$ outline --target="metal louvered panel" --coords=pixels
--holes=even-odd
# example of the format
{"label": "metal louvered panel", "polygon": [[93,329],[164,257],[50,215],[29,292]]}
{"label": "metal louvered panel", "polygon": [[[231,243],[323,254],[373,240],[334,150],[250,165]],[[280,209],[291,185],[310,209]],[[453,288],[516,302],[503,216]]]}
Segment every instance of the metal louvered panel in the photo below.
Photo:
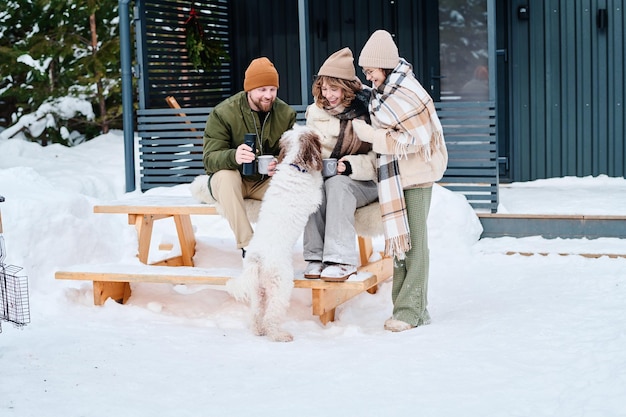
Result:
{"label": "metal louvered panel", "polygon": [[157,108],[168,107],[164,99],[168,96],[174,96],[182,107],[203,107],[215,105],[231,94],[232,90],[231,63],[229,59],[223,59],[221,65],[209,72],[195,68],[189,58],[186,43],[185,23],[189,18],[193,7],[205,36],[219,41],[230,55],[229,10],[229,2],[225,0],[211,0],[207,1],[191,0],[147,0],[140,3],[139,18],[141,22],[138,26],[143,32],[141,39],[142,44],[138,51],[138,59],[142,76],[140,92],[143,108]]}
{"label": "metal louvered panel", "polygon": [[497,212],[498,202],[498,185],[499,181],[496,130],[496,117],[495,102],[442,102],[436,104],[437,112],[442,124],[449,157],[448,166],[441,183],[450,190],[460,192],[465,195],[469,203],[476,209],[483,209],[493,212]]}

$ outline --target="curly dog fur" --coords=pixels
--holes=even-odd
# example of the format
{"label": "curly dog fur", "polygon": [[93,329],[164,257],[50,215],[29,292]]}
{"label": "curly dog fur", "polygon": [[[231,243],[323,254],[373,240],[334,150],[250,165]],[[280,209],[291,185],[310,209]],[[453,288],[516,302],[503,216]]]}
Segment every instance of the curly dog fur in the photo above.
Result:
{"label": "curly dog fur", "polygon": [[293,287],[294,272],[291,258],[294,245],[301,234],[310,215],[319,207],[322,197],[321,189],[323,181],[321,174],[322,165],[319,136],[310,129],[296,124],[292,129],[284,133],[280,140],[281,151],[278,160],[277,170],[263,199],[255,229],[254,235],[247,248],[241,276],[228,282],[226,289],[238,299],[249,301],[253,315],[252,323],[253,331],[258,335],[264,335],[275,341],[292,341],[294,336],[281,328]]}

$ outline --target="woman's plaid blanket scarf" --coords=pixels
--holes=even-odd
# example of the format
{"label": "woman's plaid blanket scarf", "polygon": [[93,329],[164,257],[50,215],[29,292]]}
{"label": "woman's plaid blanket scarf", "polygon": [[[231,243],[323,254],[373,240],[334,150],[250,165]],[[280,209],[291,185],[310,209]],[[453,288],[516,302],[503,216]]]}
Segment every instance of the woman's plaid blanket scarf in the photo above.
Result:
{"label": "woman's plaid blanket scarf", "polygon": [[[442,128],[431,97],[416,79],[413,73],[411,64],[400,57],[400,62],[388,77],[386,83],[381,86],[382,90],[373,89],[370,104],[372,124],[388,130],[396,142],[395,154],[379,154],[377,159],[379,183],[378,189],[381,212],[385,235],[385,254],[403,260],[407,251],[411,249],[410,236],[406,207],[398,164],[399,159],[406,158],[409,145],[413,145],[426,161],[430,160],[432,152],[439,148],[443,140]],[[403,132],[409,135],[399,135],[395,132]]]}

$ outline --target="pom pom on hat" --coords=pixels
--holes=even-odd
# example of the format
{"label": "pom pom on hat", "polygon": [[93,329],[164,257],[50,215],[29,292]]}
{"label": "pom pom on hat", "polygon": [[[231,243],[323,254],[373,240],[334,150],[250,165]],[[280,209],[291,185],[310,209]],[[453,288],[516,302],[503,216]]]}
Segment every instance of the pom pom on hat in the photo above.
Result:
{"label": "pom pom on hat", "polygon": [[390,33],[384,30],[376,30],[370,37],[364,46],[359,57],[359,66],[365,68],[372,68],[393,69],[399,64],[399,55],[397,47]]}
{"label": "pom pom on hat", "polygon": [[346,47],[336,52],[329,56],[320,68],[317,75],[320,76],[327,76],[352,81],[357,79],[354,66],[354,60],[352,52],[349,48]]}
{"label": "pom pom on hat", "polygon": [[245,71],[244,88],[245,91],[250,91],[256,88],[267,86],[279,87],[279,78],[278,73],[273,64],[267,57],[262,57],[253,60]]}

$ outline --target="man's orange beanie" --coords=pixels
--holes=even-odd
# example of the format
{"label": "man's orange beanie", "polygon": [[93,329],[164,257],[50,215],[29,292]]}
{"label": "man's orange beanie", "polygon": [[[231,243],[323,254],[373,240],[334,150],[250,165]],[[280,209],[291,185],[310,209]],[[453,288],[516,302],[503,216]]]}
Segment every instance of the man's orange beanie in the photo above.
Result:
{"label": "man's orange beanie", "polygon": [[267,57],[262,57],[253,60],[245,72],[244,89],[247,92],[259,87],[270,86],[279,87],[279,78],[278,73],[271,61]]}

